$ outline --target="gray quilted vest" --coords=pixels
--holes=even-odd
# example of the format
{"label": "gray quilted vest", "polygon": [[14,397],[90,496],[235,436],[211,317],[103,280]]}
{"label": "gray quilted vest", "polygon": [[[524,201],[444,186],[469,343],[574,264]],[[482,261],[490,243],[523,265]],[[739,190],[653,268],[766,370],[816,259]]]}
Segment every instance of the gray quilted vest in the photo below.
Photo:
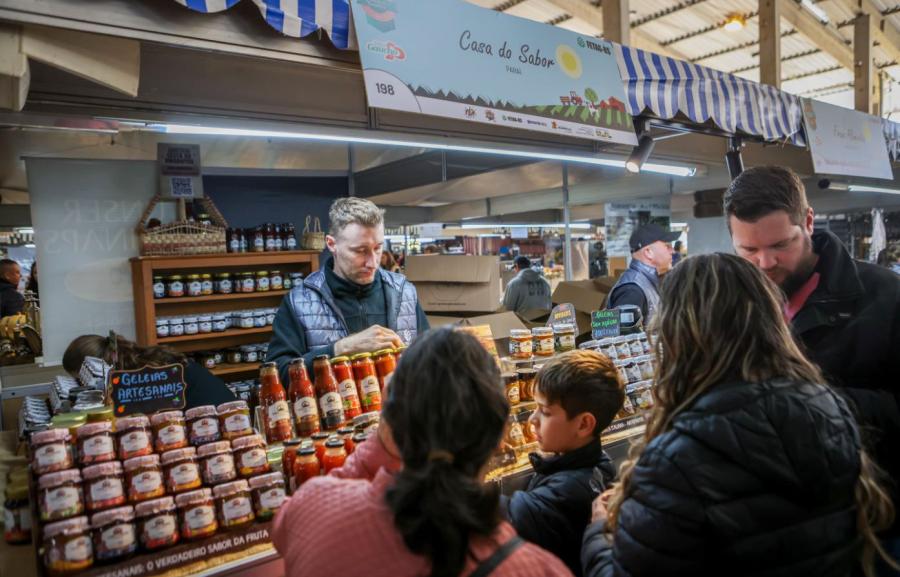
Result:
{"label": "gray quilted vest", "polygon": [[[349,335],[349,330],[339,308],[335,304],[331,290],[327,283],[324,272],[320,270],[309,275],[300,286],[294,287],[290,293],[289,303],[293,314],[303,328],[310,353],[324,348]],[[417,336],[417,295],[414,285],[406,280],[405,276],[379,269],[387,306],[388,328],[395,331],[407,345]]]}
{"label": "gray quilted vest", "polygon": [[614,287],[613,290],[621,286],[629,284],[636,284],[643,292],[647,301],[648,309],[647,318],[643,320],[643,324],[646,329],[654,316],[659,304],[659,294],[658,290],[659,282],[659,277],[655,268],[636,259],[632,259],[629,267],[621,276]]}

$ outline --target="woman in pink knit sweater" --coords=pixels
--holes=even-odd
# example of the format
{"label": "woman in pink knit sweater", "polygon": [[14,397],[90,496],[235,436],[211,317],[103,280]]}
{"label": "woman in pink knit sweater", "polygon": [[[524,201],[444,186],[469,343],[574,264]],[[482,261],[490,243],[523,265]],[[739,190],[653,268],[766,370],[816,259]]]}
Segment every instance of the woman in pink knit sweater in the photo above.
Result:
{"label": "woman in pink knit sweater", "polygon": [[509,409],[495,361],[472,335],[448,328],[427,332],[405,352],[392,380],[377,436],[361,444],[343,467],[326,476],[308,481],[281,509],[274,523],[273,541],[284,559],[287,576],[448,577],[545,577],[572,576],[563,563],[551,554],[518,538],[512,526],[500,519],[496,486],[483,484],[484,467],[501,441]]}

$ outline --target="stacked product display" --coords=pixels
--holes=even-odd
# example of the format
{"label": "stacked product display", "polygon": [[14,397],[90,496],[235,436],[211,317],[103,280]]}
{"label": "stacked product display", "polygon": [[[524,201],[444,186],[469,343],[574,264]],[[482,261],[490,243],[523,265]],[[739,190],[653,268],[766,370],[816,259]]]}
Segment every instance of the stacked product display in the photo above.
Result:
{"label": "stacked product display", "polygon": [[228,311],[184,316],[157,317],[155,322],[156,326],[156,333],[158,338],[176,337],[184,335],[192,335],[216,333],[221,333],[230,330],[261,328],[272,325],[278,308],[259,308],[255,309]]}
{"label": "stacked product display", "polygon": [[252,293],[287,290],[302,283],[303,274],[298,272],[283,273],[279,270],[261,270],[256,272],[250,271],[238,272],[196,273],[164,275],[154,275],[153,280],[153,297],[157,299]]}
{"label": "stacked product display", "polygon": [[227,251],[231,253],[262,252],[292,251],[298,248],[294,223],[285,223],[277,224],[267,223],[253,228],[231,228],[226,231],[226,237]]}

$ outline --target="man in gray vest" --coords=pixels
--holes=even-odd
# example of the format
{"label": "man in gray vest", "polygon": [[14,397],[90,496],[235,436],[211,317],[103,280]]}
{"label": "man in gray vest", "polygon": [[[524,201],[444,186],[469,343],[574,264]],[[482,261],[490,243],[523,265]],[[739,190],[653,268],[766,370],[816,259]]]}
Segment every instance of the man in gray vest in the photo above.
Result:
{"label": "man in gray vest", "polygon": [[673,249],[670,243],[679,237],[681,233],[668,231],[654,224],[648,224],[634,231],[630,238],[629,242],[632,253],[632,260],[629,267],[622,275],[610,293],[607,308],[613,308],[625,305],[634,305],[640,307],[644,321],[644,327],[648,326],[659,304],[659,277],[671,269]]}
{"label": "man in gray vest", "polygon": [[277,363],[283,379],[287,380],[287,368],[292,359],[302,356],[309,368],[316,355],[341,356],[407,345],[419,334],[429,328],[428,322],[418,302],[415,288],[402,274],[389,272],[380,267],[384,238],[383,211],[370,201],[358,198],[338,198],[330,208],[330,230],[325,243],[331,256],[324,260],[319,270],[311,274],[285,297],[274,321],[272,339],[269,346],[268,359]]}
{"label": "man in gray vest", "polygon": [[544,310],[548,311],[552,308],[551,297],[551,287],[549,282],[531,267],[531,263],[528,257],[520,256],[515,259],[515,266],[518,273],[508,284],[504,295],[503,304],[507,310],[520,313],[533,310]]}

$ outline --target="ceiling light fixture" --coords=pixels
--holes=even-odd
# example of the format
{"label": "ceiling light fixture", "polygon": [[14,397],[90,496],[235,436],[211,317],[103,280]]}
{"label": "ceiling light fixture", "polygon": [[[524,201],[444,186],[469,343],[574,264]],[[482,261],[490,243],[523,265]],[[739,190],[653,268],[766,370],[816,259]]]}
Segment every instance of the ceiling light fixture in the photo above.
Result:
{"label": "ceiling light fixture", "polygon": [[875,193],[896,194],[900,194],[900,189],[893,189],[889,188],[879,187],[864,185],[849,185],[847,189],[851,192],[870,192]]}
{"label": "ceiling light fixture", "polygon": [[723,26],[726,31],[735,32],[742,30],[746,24],[746,18],[743,14],[737,13],[732,13],[727,16]]}
{"label": "ceiling light fixture", "polygon": [[640,138],[637,146],[633,149],[631,154],[625,164],[626,171],[637,174],[641,172],[642,168],[652,153],[655,145],[654,139],[648,134],[643,134]]}
{"label": "ceiling light fixture", "polygon": [[[484,224],[461,224],[459,228],[469,230],[474,229],[497,228],[565,228],[565,223],[546,223],[524,224],[494,223],[486,223]],[[570,229],[583,230],[590,229],[592,225],[588,223],[574,223],[570,224]]]}

